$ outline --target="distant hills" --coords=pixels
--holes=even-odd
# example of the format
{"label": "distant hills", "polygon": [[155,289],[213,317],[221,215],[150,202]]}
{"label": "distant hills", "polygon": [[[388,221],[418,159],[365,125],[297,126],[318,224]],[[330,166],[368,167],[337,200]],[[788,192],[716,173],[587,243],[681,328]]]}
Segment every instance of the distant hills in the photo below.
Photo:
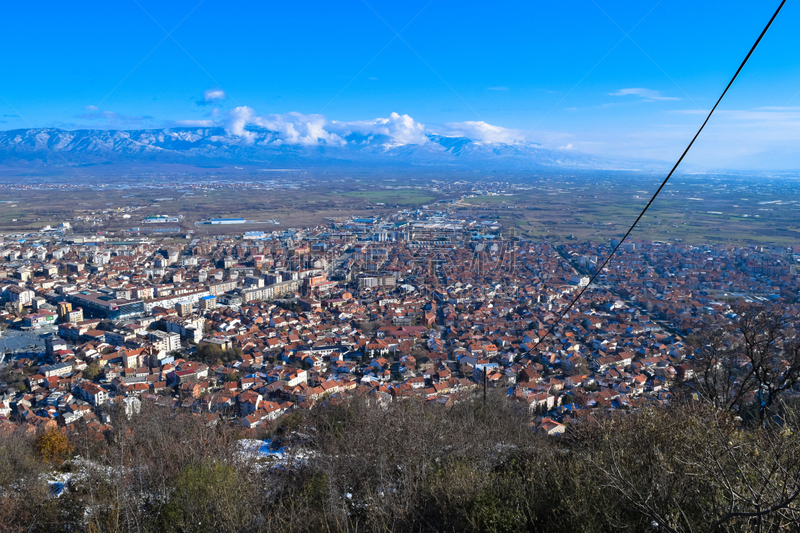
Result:
{"label": "distant hills", "polygon": [[426,133],[423,144],[399,144],[382,135],[351,133],[344,137],[345,143],[305,145],[282,142],[278,133],[261,127],[247,127],[248,137],[237,136],[222,127],[178,127],[161,129],[125,130],[66,130],[54,128],[41,128],[0,131],[0,165],[25,168],[44,164],[51,167],[76,166],[148,164],[175,164],[201,166],[213,164],[250,164],[279,167],[295,161],[307,166],[414,167],[442,170],[529,170],[562,168],[576,170],[660,170],[665,166],[662,162],[612,160],[568,150],[552,150],[533,143],[502,143]]}

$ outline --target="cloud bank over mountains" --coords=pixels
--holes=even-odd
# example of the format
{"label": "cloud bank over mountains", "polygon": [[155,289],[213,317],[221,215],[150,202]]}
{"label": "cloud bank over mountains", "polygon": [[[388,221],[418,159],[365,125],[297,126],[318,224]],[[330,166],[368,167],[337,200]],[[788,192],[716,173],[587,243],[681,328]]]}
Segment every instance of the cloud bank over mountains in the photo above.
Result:
{"label": "cloud bank over mountains", "polygon": [[392,112],[387,116],[364,120],[339,121],[322,115],[294,112],[261,115],[253,108],[246,106],[225,109],[221,105],[228,97],[220,89],[208,89],[196,105],[210,107],[201,118],[171,121],[158,127],[128,127],[128,123],[140,125],[143,117],[126,117],[92,106],[87,108],[81,122],[99,117],[118,127],[98,129],[95,123],[85,129],[37,128],[0,131],[0,166],[64,167],[69,166],[189,164],[197,166],[243,164],[314,167],[319,168],[414,168],[441,171],[478,171],[551,169],[555,168],[624,170],[659,168],[663,163],[638,161],[633,166],[628,159],[615,159],[583,153],[575,149],[568,134],[552,138],[543,145],[528,139],[529,132],[502,127],[482,121],[449,122],[442,124],[423,124],[407,114]]}
{"label": "cloud bank over mountains", "polygon": [[243,139],[249,143],[256,143],[258,135],[247,126],[257,126],[276,133],[276,137],[263,141],[275,146],[286,145],[314,146],[318,145],[339,146],[377,143],[388,148],[410,145],[424,145],[431,142],[430,134],[447,137],[465,137],[474,141],[510,144],[525,142],[525,135],[518,130],[509,129],[479,121],[445,123],[440,127],[429,127],[404,114],[393,112],[387,117],[361,121],[340,121],[330,120],[322,115],[307,115],[295,112],[259,116],[251,107],[241,106],[231,110],[224,126],[229,133]]}
{"label": "cloud bank over mountains", "polygon": [[[448,124],[435,131],[407,116],[394,113],[384,118],[347,122],[331,121],[323,116],[294,113],[260,116],[248,108],[238,108],[229,116],[226,124],[175,124],[167,128],[104,130],[93,129],[71,130],[46,128],[0,131],[0,166],[51,172],[71,166],[107,172],[112,168],[142,169],[174,164],[211,168],[248,164],[264,168],[283,168],[357,170],[413,169],[438,172],[523,171],[560,168],[583,169],[632,169],[630,162],[589,155],[566,149],[548,149],[531,142],[523,142],[524,135],[480,122]],[[645,168],[640,160],[635,168]]]}

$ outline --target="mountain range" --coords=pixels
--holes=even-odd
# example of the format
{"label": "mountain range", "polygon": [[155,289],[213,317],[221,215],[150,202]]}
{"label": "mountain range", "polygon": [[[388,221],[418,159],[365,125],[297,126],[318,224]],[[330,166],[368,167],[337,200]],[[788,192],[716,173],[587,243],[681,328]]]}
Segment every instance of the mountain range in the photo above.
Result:
{"label": "mountain range", "polygon": [[214,165],[249,164],[278,167],[294,161],[302,161],[305,166],[410,167],[462,170],[466,169],[519,171],[562,168],[576,170],[659,170],[665,168],[663,162],[614,160],[568,150],[548,149],[534,143],[503,143],[427,133],[422,144],[398,144],[383,135],[351,133],[340,144],[292,144],[282,141],[278,133],[262,127],[248,127],[248,137],[236,136],[223,127],[177,127],[164,129],[118,130],[66,130],[54,128],[38,128],[0,131],[0,165],[19,167],[46,165],[51,167],[76,166],[150,164]]}

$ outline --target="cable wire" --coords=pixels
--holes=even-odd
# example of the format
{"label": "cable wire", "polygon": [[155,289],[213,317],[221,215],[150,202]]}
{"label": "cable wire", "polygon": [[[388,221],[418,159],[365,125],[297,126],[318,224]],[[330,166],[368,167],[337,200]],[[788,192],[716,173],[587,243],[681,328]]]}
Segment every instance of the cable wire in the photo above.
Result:
{"label": "cable wire", "polygon": [[530,351],[532,353],[555,329],[564,317],[580,299],[584,292],[589,288],[636,226],[650,207],[685,157],[720,103],[769,29],[786,2],[786,0],[782,0],[780,4],[760,34],[742,62],[694,136],[675,164],[636,219],[602,264],[591,277],[589,281],[579,292],[565,310],[561,313],[556,321],[533,347]]}

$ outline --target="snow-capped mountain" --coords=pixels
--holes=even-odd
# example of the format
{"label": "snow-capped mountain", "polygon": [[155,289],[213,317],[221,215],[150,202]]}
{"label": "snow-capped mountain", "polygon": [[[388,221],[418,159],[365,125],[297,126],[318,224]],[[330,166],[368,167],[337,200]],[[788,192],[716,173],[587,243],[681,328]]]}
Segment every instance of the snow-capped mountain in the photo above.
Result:
{"label": "snow-capped mountain", "polygon": [[[421,144],[398,144],[390,138],[375,134],[349,133],[335,144],[294,144],[285,142],[277,132],[262,127],[248,126],[246,136],[233,134],[223,127],[132,130],[66,130],[49,128],[0,131],[0,164],[11,165],[30,163],[43,163],[51,166],[147,163],[176,163],[194,165],[248,163],[263,165],[278,165],[291,159],[300,160],[311,166],[330,165],[439,167],[443,168],[525,170],[560,167],[576,169],[608,169],[631,168],[631,162],[609,160],[594,156],[567,151],[546,149],[534,143],[505,143],[476,140],[461,136],[448,136],[426,133]],[[661,164],[637,162],[639,168],[652,168]]]}

